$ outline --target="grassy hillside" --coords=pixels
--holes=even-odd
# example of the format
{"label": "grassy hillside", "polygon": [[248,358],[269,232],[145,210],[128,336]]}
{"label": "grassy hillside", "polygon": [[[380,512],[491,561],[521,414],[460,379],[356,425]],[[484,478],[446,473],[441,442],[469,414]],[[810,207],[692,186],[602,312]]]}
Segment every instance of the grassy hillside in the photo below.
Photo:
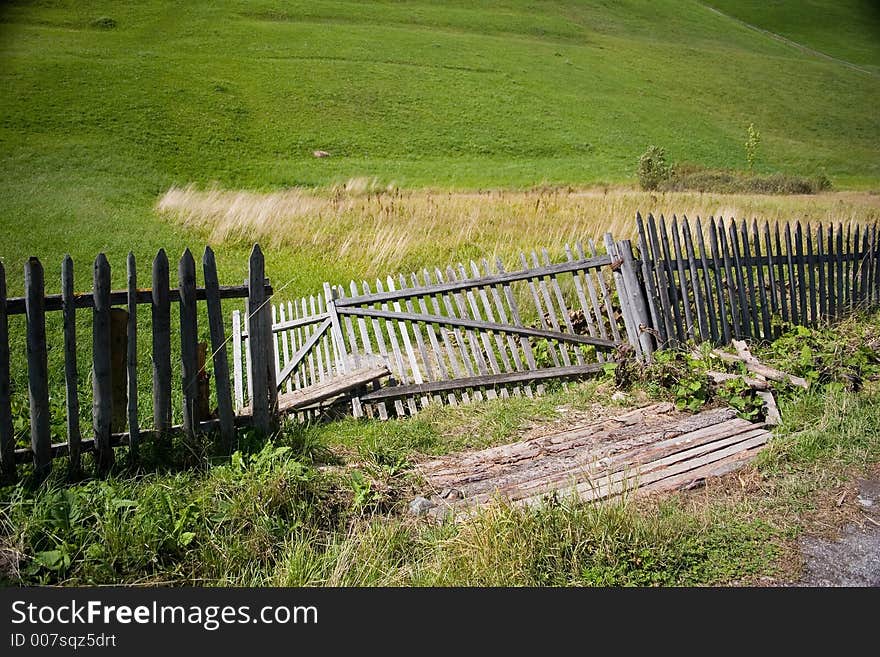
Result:
{"label": "grassy hillside", "polygon": [[[172,185],[219,183],[222,187],[267,190],[297,185],[321,186],[358,175],[403,185],[465,188],[633,180],[636,160],[649,142],[666,146],[672,158],[723,167],[744,166],[744,129],[752,120],[763,134],[757,169],[808,174],[824,169],[837,186],[872,186],[880,177],[878,79],[786,45],[693,2],[545,2],[537,12],[531,3],[400,2],[170,3],[154,1],[137,4],[54,2],[4,4],[0,15],[0,229],[5,237],[0,250],[16,289],[24,254],[41,254],[52,265],[48,280],[57,280],[57,261],[69,249],[83,262],[103,248],[117,264],[130,247],[143,263],[161,244],[178,253],[187,242],[200,250],[205,235],[169,227],[152,209],[157,198]],[[319,266],[310,254],[291,250],[274,254],[277,276],[293,277]],[[230,245],[219,252],[222,273],[237,281],[244,272],[244,250]],[[871,50],[869,35],[829,30],[827,38]],[[310,156],[314,149],[328,150],[333,157],[319,160]]]}

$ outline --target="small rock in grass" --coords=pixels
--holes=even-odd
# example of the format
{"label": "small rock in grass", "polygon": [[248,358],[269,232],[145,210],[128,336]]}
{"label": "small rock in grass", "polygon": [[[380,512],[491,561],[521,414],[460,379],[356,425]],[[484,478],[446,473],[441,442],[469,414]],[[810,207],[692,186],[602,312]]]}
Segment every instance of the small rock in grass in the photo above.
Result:
{"label": "small rock in grass", "polygon": [[611,400],[619,403],[626,401],[627,397],[625,393],[621,391],[617,391],[611,395]]}
{"label": "small rock in grass", "polygon": [[323,158],[330,157],[330,153],[326,151],[320,150],[316,150],[313,152],[313,156],[317,158]]}
{"label": "small rock in grass", "polygon": [[435,507],[435,503],[421,496],[419,496],[410,502],[409,508],[411,514],[418,516],[427,514],[429,510]]}
{"label": "small rock in grass", "polygon": [[449,500],[455,500],[462,499],[463,495],[460,490],[453,488],[446,488],[441,491],[440,496],[441,498]]}

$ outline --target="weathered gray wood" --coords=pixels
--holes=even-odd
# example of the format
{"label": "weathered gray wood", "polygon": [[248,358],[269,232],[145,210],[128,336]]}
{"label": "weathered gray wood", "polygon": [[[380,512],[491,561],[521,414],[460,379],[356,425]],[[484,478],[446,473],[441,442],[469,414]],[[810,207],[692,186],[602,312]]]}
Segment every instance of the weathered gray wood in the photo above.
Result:
{"label": "weathered gray wood", "polygon": [[826,281],[826,270],[824,240],[824,227],[820,222],[816,236],[816,258],[818,261],[818,284],[819,306],[819,321],[825,321],[828,316],[828,303]]}
{"label": "weathered gray wood", "polygon": [[[611,264],[607,256],[597,256],[574,263],[559,263],[547,268],[542,268],[538,274],[526,264],[522,271],[508,272],[494,276],[484,281],[484,285],[493,285],[497,283],[509,283],[529,279],[541,275],[547,275],[560,274],[587,268],[596,268]],[[470,281],[448,281],[444,283],[437,283],[429,287],[417,290],[409,289],[394,292],[378,293],[349,298],[337,306],[363,305],[378,302],[404,298],[410,296],[430,295],[464,290],[471,286]]]}
{"label": "weathered gray wood", "polygon": [[44,302],[45,290],[44,272],[42,265],[36,257],[30,257],[25,265],[24,274],[27,325],[26,330],[29,404],[30,414],[30,436],[35,476],[39,479],[45,478],[51,470],[51,422],[49,402],[48,371],[45,314]]}
{"label": "weathered gray wood", "polygon": [[[857,302],[860,306],[866,305],[869,299],[867,293],[867,285],[869,269],[869,231],[866,226],[863,231],[861,243],[861,251],[859,252],[857,261],[858,265],[858,271],[859,289],[857,297]],[[858,234],[859,228],[857,225],[856,241],[858,242],[859,238]]]}
{"label": "weathered gray wood", "polygon": [[694,305],[698,320],[700,337],[702,341],[707,341],[711,339],[708,320],[707,308],[708,304],[701,289],[701,284],[700,277],[698,273],[698,266],[689,223],[687,217],[683,215],[682,226],[684,246],[689,268],[691,285],[694,297]]}
{"label": "weathered gray wood", "polygon": [[814,249],[812,233],[812,226],[808,223],[806,227],[806,250],[805,255],[807,267],[808,279],[809,317],[809,324],[815,325],[819,322],[818,309],[818,305],[816,285],[816,259]]}
{"label": "weathered gray wood", "polygon": [[735,337],[739,339],[743,335],[740,306],[737,296],[736,283],[734,276],[733,263],[728,245],[725,226],[722,218],[719,218],[717,224],[717,234],[719,239],[721,254],[723,260],[725,273],[727,302],[730,311],[732,332]]}
{"label": "weathered gray wood", "polygon": [[[498,356],[500,357],[503,371],[511,371],[514,367],[511,359],[508,355],[507,344],[505,340],[505,336],[495,331],[494,336]],[[482,303],[482,312],[490,323],[495,323],[495,311],[492,304],[489,299],[489,294],[484,286],[474,288]],[[473,260],[470,263],[472,279],[476,281],[486,277],[480,271],[478,266]],[[463,278],[467,276],[461,264],[460,266]],[[500,323],[507,325],[508,322],[499,318]],[[478,317],[479,310],[475,310],[475,317]],[[488,273],[485,275],[492,275]]]}
{"label": "weathered gray wood", "polygon": [[[535,309],[536,314],[541,326],[541,329],[546,331],[549,327],[547,321],[537,290],[535,283],[533,279],[528,279],[527,283]],[[559,354],[554,340],[547,339],[548,348],[547,350],[551,357],[554,366],[558,367],[560,365]],[[520,261],[524,268],[529,267],[524,254],[520,253]]]}
{"label": "weathered gray wood", "polygon": [[778,293],[775,269],[773,262],[773,252],[769,222],[765,221],[763,225],[763,232],[769,290],[769,298],[771,314],[776,315],[780,309],[778,297]]}
{"label": "weathered gray wood", "polygon": [[[401,348],[397,338],[395,323],[388,317],[397,318],[397,313],[391,313],[385,317],[384,325],[388,336],[392,354],[394,358],[394,364],[396,365],[398,378],[403,385],[408,385],[410,380],[404,362]],[[405,401],[410,414],[413,415],[417,413],[417,408],[415,401],[412,397],[408,397]],[[377,279],[376,284],[377,294],[385,293],[382,281]],[[405,412],[400,404],[396,404],[395,409],[399,416],[403,416]],[[387,303],[382,303],[380,306],[382,312],[389,313],[389,307]]]}
{"label": "weathered gray wood", "polygon": [[12,483],[16,480],[15,437],[11,406],[10,359],[7,305],[7,292],[5,268],[0,260],[0,483]]}
{"label": "weathered gray wood", "polygon": [[[452,376],[450,366],[443,358],[443,350],[440,346],[435,328],[433,323],[425,323],[425,331],[428,336],[432,352],[436,360],[437,365],[436,372],[436,379],[446,380]],[[420,296],[415,299],[422,314],[428,314],[428,308],[424,297]],[[415,288],[424,286],[413,271],[411,275],[411,285]],[[450,393],[447,397],[447,402],[451,405],[457,405],[456,395]],[[432,369],[426,368],[426,373],[430,380],[435,380]],[[414,312],[411,301],[407,300],[407,312]],[[446,348],[450,358],[454,358],[453,350]],[[423,357],[428,364],[428,358],[426,353]],[[403,288],[404,280],[401,274],[401,285]],[[427,350],[420,342],[420,348]]]}
{"label": "weathered gray wood", "polygon": [[129,438],[129,457],[132,461],[138,458],[140,431],[138,412],[138,380],[137,319],[137,282],[136,261],[133,253],[129,252],[127,262],[128,301],[127,308],[128,317],[127,336],[126,368]]}
{"label": "weathered gray wood", "polygon": [[805,260],[803,244],[803,230],[800,221],[797,221],[794,235],[796,271],[798,286],[798,296],[799,320],[800,324],[805,326],[809,324],[807,302],[806,286],[807,282],[804,264]]}
{"label": "weathered gray wood", "polygon": [[[81,449],[80,410],[78,390],[78,380],[75,308],[73,304],[74,290],[74,267],[72,259],[68,253],[62,261],[62,299],[65,369],[66,427],[67,431],[70,477],[74,478],[81,472]],[[4,343],[0,338],[0,350]],[[4,357],[0,352],[0,362]],[[6,322],[3,317],[0,322]],[[8,354],[6,361],[8,368]]]}
{"label": "weathered gray wood", "polygon": [[498,374],[490,374],[451,381],[439,381],[414,385],[399,386],[384,388],[370,392],[361,397],[363,401],[371,401],[395,397],[428,394],[460,387],[470,387],[475,388],[484,386],[490,390],[492,386],[550,379],[574,378],[601,372],[604,365],[597,363],[553,368],[547,368],[533,371],[513,372]]}
{"label": "weathered gray wood", "polygon": [[780,236],[779,223],[777,222],[775,226],[776,258],[778,265],[778,278],[780,285],[780,295],[783,318],[785,322],[797,321],[794,318],[793,306],[789,312],[789,301],[794,290],[793,286],[794,282],[787,276],[787,256],[781,245]]}
{"label": "weathered gray wood", "polygon": [[[384,358],[387,363],[391,364],[390,356],[387,349],[383,333],[378,319],[374,317],[372,323],[380,355]],[[395,400],[395,410],[400,417],[406,413],[400,400]],[[364,295],[371,295],[369,286],[365,280],[362,284]],[[380,405],[378,408],[381,420],[387,418],[382,416],[385,411],[384,407]]]}
{"label": "weathered gray wood", "polygon": [[[551,275],[547,277],[549,281],[549,286],[552,290],[556,300],[563,322],[570,333],[575,334],[573,325],[571,321],[571,316],[558,282],[557,275]],[[576,347],[573,350],[577,364],[584,364],[585,361],[580,349]],[[545,247],[542,251],[544,265],[549,268],[552,265],[547,251]],[[532,251],[533,259],[538,262],[534,251]],[[574,272],[575,276],[578,273]]]}
{"label": "weathered gray wood", "polygon": [[166,442],[166,432],[172,425],[171,388],[170,300],[169,295],[169,264],[164,249],[160,249],[152,264],[152,291],[153,301],[151,309],[152,317],[152,367],[154,426],[158,433],[160,442]]}
{"label": "weathered gray wood", "polygon": [[828,275],[828,319],[833,319],[837,315],[836,290],[836,284],[835,277],[836,269],[835,264],[836,264],[833,223],[829,223],[827,231],[826,252]]}
{"label": "weathered gray wood", "polygon": [[848,286],[849,281],[845,278],[843,262],[844,247],[843,236],[843,228],[842,223],[838,223],[836,239],[836,251],[835,255],[836,263],[836,300],[837,304],[836,311],[836,317],[842,317],[846,302],[844,289]]}
{"label": "weathered gray wood", "polygon": [[95,439],[95,456],[98,473],[102,475],[108,472],[114,461],[114,455],[110,440],[111,434],[112,406],[111,338],[109,295],[111,275],[110,266],[103,252],[96,259],[94,266],[94,277],[93,294],[94,298],[93,317],[93,424]]}
{"label": "weathered gray wood", "polygon": [[[488,288],[494,303],[494,313],[484,287],[481,294],[487,307],[487,318],[491,321],[495,321],[494,317],[497,313],[499,323],[507,325],[511,323],[497,285]],[[525,370],[516,338],[509,332],[506,336],[506,345],[508,349],[516,372]],[[474,277],[487,277],[492,274],[487,260],[483,259],[481,263],[483,268],[482,275],[476,264],[472,262]],[[514,395],[519,395],[524,391],[527,396],[532,397],[532,392],[529,386],[522,388],[516,385],[513,389]],[[502,346],[504,338],[499,335],[499,348],[503,356],[505,352]],[[510,371],[510,364],[505,361],[505,365]]]}
{"label": "weathered gray wood", "polygon": [[655,220],[652,214],[649,214],[647,226],[649,241],[651,247],[652,263],[658,279],[658,289],[662,319],[664,326],[663,334],[664,343],[676,338],[676,329],[673,323],[672,303],[669,294],[670,283],[667,277],[667,270],[660,247]]}
{"label": "weathered gray wood", "polygon": [[630,295],[628,294],[626,284],[621,271],[623,260],[618,250],[618,246],[609,232],[604,235],[604,240],[607,253],[611,256],[614,262],[618,262],[621,264],[612,267],[612,274],[623,319],[628,341],[635,351],[637,358],[641,360],[643,355],[639,338],[639,321],[631,305]]}
{"label": "weathered gray wood", "polygon": [[284,412],[291,412],[360,388],[367,384],[378,380],[390,374],[386,366],[375,366],[353,369],[345,373],[328,379],[321,383],[279,396],[279,411]]}
{"label": "weathered gray wood", "polygon": [[217,403],[217,415],[219,422],[221,440],[226,449],[231,452],[235,445],[236,438],[232,400],[229,378],[229,370],[223,314],[219,292],[219,282],[215,257],[212,249],[206,245],[203,257],[203,269],[213,366]]}
{"label": "weathered gray wood", "polygon": [[[344,353],[351,354],[353,366],[359,369],[361,360],[360,355],[360,350],[358,347],[356,334],[354,328],[353,323],[350,317],[345,317],[342,321],[344,332],[344,337],[347,338],[347,345],[342,346]],[[340,286],[337,290],[338,299],[342,299],[345,297],[344,288]]]}
{"label": "weathered gray wood", "polygon": [[[591,337],[597,337],[601,334],[603,338],[607,339],[607,333],[605,329],[601,314],[598,308],[598,303],[591,305],[594,299],[589,302],[587,300],[582,282],[582,272],[573,272],[573,280],[577,296],[581,306],[588,332]],[[574,257],[570,247],[566,243],[564,250],[569,261],[573,261]],[[606,356],[597,350],[596,355],[598,362],[603,362]],[[587,278],[589,287],[592,287],[592,280]],[[595,297],[595,291],[593,288],[591,296]]]}
{"label": "weathered gray wood", "polygon": [[676,268],[678,275],[681,302],[685,324],[685,333],[687,337],[692,340],[696,337],[695,325],[691,305],[690,295],[686,269],[681,246],[680,235],[677,217],[674,214],[671,227],[673,245],[676,261]]}
{"label": "weathered gray wood", "polygon": [[[472,327],[468,327],[465,332],[479,372],[483,375],[488,374],[489,367],[484,356],[478,336],[479,335]],[[465,302],[459,293],[453,292],[444,296],[444,299],[451,297],[454,302],[454,309],[452,303],[447,304],[447,311],[454,316],[456,308],[461,321],[473,322],[474,320],[469,319]],[[448,266],[446,271],[448,283],[458,280],[454,270],[451,266]],[[483,391],[487,399],[493,399],[497,398],[497,394],[494,388],[489,387]]]}
{"label": "weathered gray wood", "polygon": [[[415,353],[410,335],[410,329],[404,321],[398,322],[398,324],[403,344],[414,382],[418,384],[424,381]],[[386,280],[387,286],[389,291],[395,291],[396,286],[392,277],[388,276]],[[402,307],[399,300],[395,300],[393,303],[395,313],[402,313]],[[424,395],[420,400],[423,408],[427,406],[430,402],[430,398]],[[412,328],[414,334],[418,327],[418,323],[412,323]]]}
{"label": "weathered gray wood", "polygon": [[[585,271],[585,276],[594,271],[599,288],[603,298],[607,316],[609,323],[613,340],[617,343],[621,343],[621,338],[611,296],[601,271],[600,269]],[[589,239],[588,244],[592,257],[597,257],[597,253],[595,245],[592,239]],[[581,259],[585,259],[583,248],[580,242],[576,242],[576,246],[578,254]]]}
{"label": "weathered gray wood", "polygon": [[[638,245],[646,291],[646,295],[650,311],[652,327],[657,333],[660,344],[667,342],[666,323],[663,318],[658,296],[654,264],[654,260],[651,255],[646,235],[644,222],[638,211],[636,216],[638,236]],[[566,251],[571,260],[571,255],[566,244]]]}
{"label": "weathered gray wood", "polygon": [[869,257],[870,270],[869,271],[869,285],[870,291],[869,296],[869,300],[872,306],[880,302],[880,286],[877,279],[880,274],[880,263],[878,263],[878,257],[880,257],[880,238],[878,238],[878,226],[876,222],[871,228],[871,247]]}
{"label": "weathered gray wood", "polygon": [[616,252],[620,254],[623,260],[620,270],[624,282],[629,307],[632,314],[642,354],[647,361],[651,361],[654,349],[651,333],[645,329],[650,328],[650,318],[647,304],[643,295],[643,290],[638,277],[638,271],[630,240],[623,240],[615,244]]}
{"label": "weathered gray wood", "polygon": [[[306,338],[303,344],[287,362],[277,378],[277,387],[280,389],[292,374],[300,365],[307,356],[312,353],[315,346],[331,327],[331,320],[327,318]],[[310,383],[316,383],[313,379]]]}
{"label": "weathered gray wood", "polygon": [[748,337],[752,335],[751,318],[751,311],[750,311],[744,274],[745,264],[742,258],[736,227],[736,221],[731,217],[728,228],[730,237],[730,245],[733,256],[734,267],[735,271],[742,330],[743,334]]}
{"label": "weathered gray wood", "polygon": [[709,217],[710,245],[713,263],[713,270],[715,279],[716,291],[716,298],[718,303],[722,337],[724,343],[728,343],[732,337],[731,324],[728,318],[728,306],[726,298],[726,287],[722,273],[722,260],[716,224],[714,218]]}
{"label": "weathered gray wood", "polygon": [[720,340],[721,330],[717,316],[712,283],[710,266],[709,265],[704,233],[700,217],[698,216],[696,220],[696,229],[700,254],[700,265],[705,293],[704,301],[707,307],[708,315],[708,323],[710,331],[710,338],[712,342],[717,344]]}
{"label": "weathered gray wood", "polygon": [[852,293],[853,283],[851,255],[852,255],[852,244],[851,240],[852,234],[852,221],[849,221],[846,226],[845,240],[843,250],[844,276],[843,297],[845,306],[848,310],[852,308]]}
{"label": "weathered gray wood", "polygon": [[[493,347],[490,335],[486,332],[481,332],[481,339],[484,345],[484,349],[494,372],[511,371],[512,365],[507,353],[503,335],[497,332],[493,332],[495,343]],[[485,313],[487,321],[494,322],[494,314],[485,289],[475,284],[475,288],[467,291],[466,296],[474,318],[481,321]],[[458,267],[461,278],[466,279],[473,277],[472,280],[483,278],[475,262],[471,262],[472,274],[468,273],[465,267],[460,262]],[[508,398],[511,391],[506,387],[502,387],[499,392],[503,398]],[[478,294],[482,303],[482,310],[476,298]]]}
{"label": "weathered gray wood", "polygon": [[[326,350],[326,331],[321,334],[319,341],[316,343],[315,350],[318,375],[318,380],[322,382],[324,381],[330,368],[329,362],[329,355]],[[320,307],[321,301],[319,296],[317,303],[314,295],[310,295],[309,300],[309,305],[310,311],[315,314],[323,311]]]}
{"label": "weathered gray wood", "polygon": [[347,371],[348,367],[347,363],[348,355],[342,330],[342,326],[335,308],[335,302],[333,291],[329,283],[324,283],[324,299],[326,310],[330,317],[331,321],[331,326],[330,333],[335,354],[335,365],[334,370],[343,373]]}
{"label": "weathered gray wood", "polygon": [[243,379],[242,347],[241,328],[241,314],[238,309],[233,312],[233,373],[235,397],[235,408],[236,412],[244,408]]}
{"label": "weathered gray wood", "polygon": [[[755,288],[755,273],[753,267],[748,229],[745,219],[740,222],[741,260],[742,268],[745,272],[747,300],[750,309],[751,327],[751,332],[753,336],[757,338],[761,336],[761,330],[758,305]],[[735,220],[731,223],[735,225]]]}
{"label": "weathered gray wood", "polygon": [[786,382],[805,389],[809,389],[809,381],[804,378],[784,372],[768,366],[762,363],[752,355],[747,344],[743,341],[735,340],[731,342],[737,352],[736,356],[729,354],[724,354],[725,360],[734,359],[738,360],[744,363],[747,369],[754,373],[774,381]]}
{"label": "weathered gray wood", "polygon": [[[274,428],[273,414],[277,406],[277,390],[269,391],[269,373],[273,368],[270,360],[271,348],[271,329],[267,332],[264,325],[266,299],[262,283],[265,276],[265,266],[263,254],[258,245],[254,245],[249,262],[248,331],[248,350],[250,355],[249,378],[251,382],[252,392],[250,403],[255,428],[268,435]],[[274,409],[270,400],[274,394]]]}
{"label": "weathered gray wood", "polygon": [[762,328],[762,335],[765,340],[772,340],[771,313],[769,303],[768,303],[764,272],[764,260],[761,253],[760,236],[758,228],[757,220],[753,220],[751,230],[753,242],[753,259],[755,266],[759,299],[761,312]]}
{"label": "weathered gray wood", "polygon": [[[464,371],[460,366],[448,331],[445,325],[440,324],[439,329],[446,353],[448,357],[449,375],[450,379],[461,378],[465,376]],[[430,300],[435,315],[440,315],[441,311],[436,295],[431,295]],[[423,275],[425,286],[431,286],[431,276],[428,270],[424,268]],[[419,297],[420,303],[420,309],[423,314],[427,314],[427,308],[424,297]],[[461,395],[463,403],[469,403],[470,397],[467,390],[462,390]],[[466,355],[463,355],[463,360],[467,360]],[[456,342],[459,346],[461,342]],[[428,326],[433,325],[429,323]]]}
{"label": "weathered gray wood", "polygon": [[[280,374],[282,365],[281,364],[281,350],[279,344],[281,337],[279,333],[273,330],[272,339],[273,355],[276,373],[276,381]],[[271,321],[273,328],[277,323],[277,308],[273,303],[271,306]]]}
{"label": "weathered gray wood", "polygon": [[[523,322],[519,311],[519,307],[510,285],[511,284],[503,284],[502,289],[511,314],[511,320],[515,326],[523,326]],[[526,366],[532,370],[537,369],[537,365],[531,345],[526,336],[520,336],[520,344],[522,348]],[[503,263],[500,257],[496,256],[495,265],[497,272],[501,274],[505,271]],[[536,387],[537,394],[543,394],[544,388],[542,384],[538,384]],[[601,314],[597,314],[597,320],[604,328],[604,323]],[[592,290],[592,282],[589,278],[589,271],[584,271],[588,278],[590,287]],[[529,386],[526,390],[530,390]]]}
{"label": "weathered gray wood", "polygon": [[668,292],[672,310],[672,315],[675,327],[675,335],[679,342],[685,342],[687,333],[686,327],[683,321],[678,290],[679,283],[676,282],[672,259],[672,255],[669,242],[669,237],[665,219],[661,214],[659,224],[660,238],[663,256],[663,265],[666,271],[666,276],[668,284]]}
{"label": "weathered gray wood", "polygon": [[[287,393],[293,392],[293,380],[297,376],[288,377],[286,381],[283,381],[280,376],[283,366],[289,362],[291,353],[290,351],[289,334],[293,331],[281,330],[278,334],[281,343],[280,356],[283,364],[278,373],[277,382],[280,384],[284,383]],[[278,305],[279,323],[284,324],[287,320],[285,305],[283,302]],[[276,329],[273,326],[273,331]]]}
{"label": "weathered gray wood", "polygon": [[[547,284],[543,276],[539,276],[534,279],[540,292],[547,316],[554,331],[562,333],[561,326],[558,320],[555,308],[551,298]],[[565,365],[570,365],[571,361],[566,343],[556,345],[559,350],[562,360]],[[540,265],[536,254],[533,250],[531,253],[533,268],[539,271]],[[521,253],[522,261],[525,262],[525,255]]]}
{"label": "weathered gray wood", "polygon": [[[183,407],[183,425],[185,435],[190,438],[194,437],[198,426],[198,378],[197,345],[198,341],[197,310],[195,296],[196,283],[195,260],[187,247],[179,261],[178,267],[179,287],[181,295],[181,301],[179,305],[181,357],[181,376]],[[249,331],[252,345],[254,331]]]}

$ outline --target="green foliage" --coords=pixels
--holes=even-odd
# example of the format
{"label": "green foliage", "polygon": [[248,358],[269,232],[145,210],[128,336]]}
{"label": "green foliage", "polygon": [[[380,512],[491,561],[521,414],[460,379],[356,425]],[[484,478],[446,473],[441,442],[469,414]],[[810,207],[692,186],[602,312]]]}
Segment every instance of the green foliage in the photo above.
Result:
{"label": "green foliage", "polygon": [[644,153],[640,156],[638,166],[638,178],[641,188],[645,190],[657,190],[661,184],[668,180],[671,174],[671,168],[666,159],[666,153],[664,148],[653,145],[650,145]]}
{"label": "green foliage", "polygon": [[755,128],[753,123],[750,123],[747,130],[747,138],[745,144],[746,156],[748,169],[749,173],[753,171],[758,147],[761,141],[761,134]]}
{"label": "green foliage", "polygon": [[662,191],[691,191],[732,194],[766,194],[770,195],[813,194],[832,189],[832,183],[824,173],[809,177],[780,173],[762,175],[731,170],[715,170],[691,163],[677,164],[673,167],[671,174],[659,187]]}

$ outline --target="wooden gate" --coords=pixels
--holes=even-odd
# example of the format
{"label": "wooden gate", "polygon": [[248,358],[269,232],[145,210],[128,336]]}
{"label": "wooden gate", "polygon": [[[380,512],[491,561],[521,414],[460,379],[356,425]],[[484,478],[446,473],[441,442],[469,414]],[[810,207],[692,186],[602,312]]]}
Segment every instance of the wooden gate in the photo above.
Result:
{"label": "wooden gate", "polygon": [[[299,401],[286,407],[308,415],[336,402],[350,405],[354,416],[410,415],[432,402],[455,404],[476,400],[541,393],[546,381],[580,377],[601,371],[619,346],[628,341],[640,357],[650,344],[639,337],[648,317],[635,313],[627,302],[626,272],[638,276],[629,242],[614,243],[608,235],[603,255],[590,240],[587,254],[581,244],[563,248],[562,257],[553,262],[548,252],[520,254],[517,269],[508,272],[501,260],[473,262],[376,280],[373,286],[365,281],[344,286],[324,285],[323,294],[272,306],[276,378],[283,409],[285,392]],[[241,318],[233,318],[236,405],[245,405],[248,335],[240,330]],[[633,277],[637,297],[642,298],[639,282]]]}

